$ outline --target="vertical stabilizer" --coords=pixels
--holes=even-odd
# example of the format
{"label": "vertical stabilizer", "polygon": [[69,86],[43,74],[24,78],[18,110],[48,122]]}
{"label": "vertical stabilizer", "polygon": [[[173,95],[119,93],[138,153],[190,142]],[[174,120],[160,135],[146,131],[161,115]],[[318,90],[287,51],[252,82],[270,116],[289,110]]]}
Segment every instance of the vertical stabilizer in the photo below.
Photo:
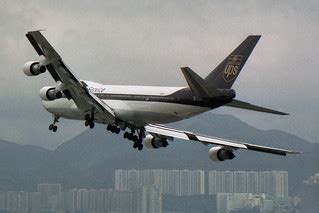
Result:
{"label": "vertical stabilizer", "polygon": [[205,78],[206,83],[211,86],[217,88],[227,89],[231,88],[248,58],[261,36],[259,35],[250,35],[234,50]]}

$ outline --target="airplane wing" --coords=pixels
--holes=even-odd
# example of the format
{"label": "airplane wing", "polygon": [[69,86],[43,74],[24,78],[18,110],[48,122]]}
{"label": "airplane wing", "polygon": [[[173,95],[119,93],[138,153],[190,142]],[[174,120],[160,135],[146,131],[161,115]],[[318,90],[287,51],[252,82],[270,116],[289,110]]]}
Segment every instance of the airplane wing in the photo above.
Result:
{"label": "airplane wing", "polygon": [[282,115],[290,115],[287,113],[278,111],[262,107],[254,105],[249,103],[234,99],[233,101],[225,105],[225,106],[239,108],[249,110],[261,112],[273,114]]}
{"label": "airplane wing", "polygon": [[228,148],[235,150],[238,149],[242,149],[255,151],[286,156],[284,155],[291,154],[300,154],[300,152],[294,152],[296,151],[275,148],[246,143],[242,143],[235,141],[218,138],[210,136],[203,135],[187,131],[172,128],[161,125],[148,124],[150,125],[145,126],[145,130],[147,131],[152,135],[156,137],[165,138],[169,140],[173,140],[175,138],[183,139],[183,140],[203,143],[203,144],[207,145],[209,144],[216,145]]}
{"label": "airplane wing", "polygon": [[45,66],[53,78],[57,83],[57,89],[63,92],[68,99],[72,99],[74,101],[78,108],[86,112],[91,112],[93,109],[93,113],[99,113],[103,118],[109,121],[114,121],[115,117],[113,110],[95,95],[87,89],[86,84],[83,82],[74,74],[71,71],[64,63],[60,56],[41,33],[40,31],[31,31],[26,34],[26,36],[34,48],[41,58],[39,62],[41,65]]}

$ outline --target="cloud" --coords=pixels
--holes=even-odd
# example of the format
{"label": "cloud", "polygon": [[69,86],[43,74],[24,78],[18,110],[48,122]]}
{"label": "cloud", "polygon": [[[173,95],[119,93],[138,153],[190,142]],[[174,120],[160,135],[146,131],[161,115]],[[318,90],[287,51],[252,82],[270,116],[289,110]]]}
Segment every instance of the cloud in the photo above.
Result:
{"label": "cloud", "polygon": [[[46,119],[40,118],[47,115],[38,103],[38,91],[42,86],[55,84],[47,74],[30,79],[22,74],[22,65],[27,61],[37,59],[36,53],[23,35],[29,30],[46,28],[45,35],[75,73],[81,78],[108,84],[128,84],[174,86],[187,86],[179,67],[188,65],[204,77],[234,48],[249,34],[261,34],[262,38],[249,59],[243,71],[234,86],[240,99],[289,112],[292,116],[285,118],[230,109],[220,109],[215,112],[231,113],[255,126],[282,129],[314,141],[319,141],[317,134],[319,126],[317,117],[319,101],[316,89],[319,75],[315,68],[319,66],[317,58],[319,51],[317,40],[319,36],[317,1],[298,2],[282,1],[242,1],[239,5],[238,1],[170,1],[80,1],[32,1],[6,1],[0,6],[1,34],[0,48],[1,78],[3,82],[0,86],[1,103],[5,102],[11,97],[21,103],[13,109],[21,112],[25,111],[36,116],[24,118],[25,122],[9,122],[17,119],[14,114],[9,117],[3,115],[12,110],[10,104],[1,107],[1,133],[13,134],[11,129],[20,129],[20,138],[28,137],[34,138],[34,134],[23,131],[24,125],[38,120],[40,126],[49,124]],[[78,126],[71,126],[67,132],[78,132]],[[41,131],[41,137],[50,137]],[[12,127],[6,127],[5,123],[10,123]]]}

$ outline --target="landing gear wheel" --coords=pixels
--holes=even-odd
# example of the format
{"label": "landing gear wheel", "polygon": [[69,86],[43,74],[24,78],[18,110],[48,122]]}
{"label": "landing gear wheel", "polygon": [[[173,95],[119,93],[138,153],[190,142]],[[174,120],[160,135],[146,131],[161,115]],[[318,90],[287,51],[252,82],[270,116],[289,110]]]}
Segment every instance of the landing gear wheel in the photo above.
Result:
{"label": "landing gear wheel", "polygon": [[86,120],[85,122],[85,126],[89,126],[91,122],[90,120]]}
{"label": "landing gear wheel", "polygon": [[91,129],[94,128],[95,124],[94,123],[95,118],[94,120],[94,109],[92,109],[91,114],[87,113],[86,113],[84,117],[85,121],[85,126],[89,126]]}
{"label": "landing gear wheel", "polygon": [[119,134],[121,130],[120,128],[116,128],[115,131],[116,134]]}
{"label": "landing gear wheel", "polygon": [[106,129],[109,131],[111,130],[111,126],[112,125],[108,124]]}
{"label": "landing gear wheel", "polygon": [[54,125],[52,124],[50,124],[48,129],[51,131],[52,130],[53,130]]}
{"label": "landing gear wheel", "polygon": [[140,152],[143,148],[143,144],[138,144],[138,147],[137,147]]}
{"label": "landing gear wheel", "polygon": [[135,142],[138,142],[138,137],[135,135],[134,135],[132,140]]}
{"label": "landing gear wheel", "polygon": [[138,148],[139,144],[137,143],[133,143],[133,147],[134,149]]}
{"label": "landing gear wheel", "polygon": [[85,114],[85,120],[90,120],[90,115],[89,114]]}
{"label": "landing gear wheel", "polygon": [[57,126],[55,125],[58,121],[59,123],[59,116],[55,115],[54,114],[54,119],[53,123],[49,125],[48,129],[51,131],[56,132],[57,130]]}
{"label": "landing gear wheel", "polygon": [[112,133],[116,133],[117,128],[115,127],[117,126],[113,125],[111,127],[111,131]]}
{"label": "landing gear wheel", "polygon": [[130,133],[126,132],[125,132],[123,136],[124,138],[128,138],[128,134]]}
{"label": "landing gear wheel", "polygon": [[133,138],[133,133],[128,133],[128,140],[130,140],[130,142]]}

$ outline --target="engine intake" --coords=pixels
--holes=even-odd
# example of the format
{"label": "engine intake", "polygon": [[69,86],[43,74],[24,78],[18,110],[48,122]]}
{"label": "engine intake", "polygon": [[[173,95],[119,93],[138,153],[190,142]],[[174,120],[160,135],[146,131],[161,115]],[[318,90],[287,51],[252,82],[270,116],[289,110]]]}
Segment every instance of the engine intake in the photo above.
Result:
{"label": "engine intake", "polygon": [[45,72],[46,70],[45,66],[41,66],[39,62],[35,61],[29,61],[31,62],[26,62],[23,67],[23,72],[28,76],[35,76]]}
{"label": "engine intake", "polygon": [[62,92],[57,90],[53,87],[47,87],[49,86],[45,87],[44,87],[40,89],[40,94],[41,100],[47,101],[51,101],[62,98]]}
{"label": "engine intake", "polygon": [[209,151],[209,156],[211,160],[215,161],[219,161],[230,160],[234,158],[235,156],[232,150],[227,149],[224,147],[212,147]]}
{"label": "engine intake", "polygon": [[168,145],[168,143],[166,139],[157,137],[153,137],[152,135],[148,134],[145,138],[143,142],[146,147],[148,148],[155,149],[163,147],[167,147]]}

